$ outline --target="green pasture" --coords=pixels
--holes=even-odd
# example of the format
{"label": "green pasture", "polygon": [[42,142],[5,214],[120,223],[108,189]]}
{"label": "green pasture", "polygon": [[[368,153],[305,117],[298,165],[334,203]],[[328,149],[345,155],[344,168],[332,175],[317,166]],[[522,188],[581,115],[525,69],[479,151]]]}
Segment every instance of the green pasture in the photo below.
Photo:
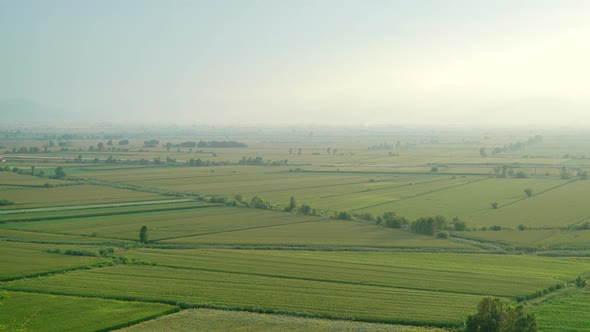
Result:
{"label": "green pasture", "polygon": [[445,331],[439,328],[417,327],[374,323],[295,317],[290,316],[233,311],[228,311],[205,309],[188,309],[180,312],[165,316],[122,329],[121,332],[141,332],[146,331],[159,332],[188,330],[199,331],[240,331],[244,332],[251,331],[263,332],[286,331],[296,332],[301,331],[340,332],[390,332]]}
{"label": "green pasture", "polygon": [[0,330],[5,331],[2,327],[9,331],[53,331],[57,332],[70,331],[95,331],[117,326],[135,321],[140,321],[149,317],[153,317],[172,312],[175,308],[169,305],[154,303],[149,303],[122,301],[66,296],[11,291],[6,293],[9,297],[3,300],[0,312]]}

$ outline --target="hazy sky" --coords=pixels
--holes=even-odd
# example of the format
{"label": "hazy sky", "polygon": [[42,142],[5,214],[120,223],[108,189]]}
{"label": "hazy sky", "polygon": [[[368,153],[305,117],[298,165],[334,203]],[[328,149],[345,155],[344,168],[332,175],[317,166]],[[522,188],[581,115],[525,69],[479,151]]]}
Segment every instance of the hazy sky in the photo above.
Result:
{"label": "hazy sky", "polygon": [[436,1],[342,1],[269,0],[265,1],[120,1],[0,0],[0,99],[21,98],[37,102],[47,110],[58,110],[81,115],[93,120],[160,121],[183,123],[334,123],[357,124],[390,123],[489,123],[590,124],[590,1],[542,0]]}

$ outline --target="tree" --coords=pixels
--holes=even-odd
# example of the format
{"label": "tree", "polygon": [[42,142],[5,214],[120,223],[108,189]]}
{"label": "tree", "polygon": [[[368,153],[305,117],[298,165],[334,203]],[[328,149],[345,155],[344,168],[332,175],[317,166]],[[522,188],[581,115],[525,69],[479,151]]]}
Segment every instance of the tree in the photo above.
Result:
{"label": "tree", "polygon": [[285,210],[289,212],[293,211],[297,206],[295,198],[293,196],[289,198],[291,199],[290,200],[289,205]]}
{"label": "tree", "polygon": [[300,206],[299,209],[300,212],[305,215],[309,215],[312,214],[312,209],[310,205],[309,205],[304,204]]}
{"label": "tree", "polygon": [[487,156],[487,153],[485,147],[481,147],[483,148],[480,148],[480,156],[485,157]]}
{"label": "tree", "polygon": [[525,189],[524,191],[527,196],[527,197],[531,197],[533,193],[532,189],[530,188]]}
{"label": "tree", "polygon": [[578,288],[582,288],[586,286],[587,285],[587,281],[579,276],[578,276],[575,281],[575,283]]}
{"label": "tree", "polygon": [[63,167],[60,166],[55,169],[55,178],[58,179],[62,179],[66,177],[66,174],[64,170],[63,171]]}
{"label": "tree", "polygon": [[442,216],[437,216],[435,217],[422,217],[417,219],[411,223],[411,231],[415,233],[427,235],[434,235],[438,231],[443,230],[446,224],[446,219]]}
{"label": "tree", "polygon": [[516,307],[505,305],[498,298],[490,297],[485,297],[479,303],[477,307],[478,310],[476,314],[468,316],[465,323],[465,327],[464,331],[469,332],[473,331],[484,332],[534,332],[538,331],[534,314],[527,314],[522,304]]}
{"label": "tree", "polygon": [[459,217],[454,217],[453,220],[453,224],[456,231],[464,231],[466,228],[466,223],[458,218]]}
{"label": "tree", "polygon": [[387,227],[399,229],[403,227],[405,225],[409,224],[409,222],[406,218],[401,216],[397,216],[395,212],[387,212],[385,213],[384,213],[381,219],[381,223],[382,223]]}
{"label": "tree", "polygon": [[255,208],[260,209],[267,209],[271,208],[271,204],[258,196],[256,196],[252,198],[250,205]]}
{"label": "tree", "polygon": [[146,243],[146,245],[149,241],[148,227],[145,225],[143,225],[140,230],[139,235],[139,239],[141,243]]}
{"label": "tree", "polygon": [[571,174],[569,170],[566,166],[562,166],[562,168],[560,170],[560,179],[567,179],[571,178]]}
{"label": "tree", "polygon": [[498,207],[498,203],[496,202],[492,202],[491,205],[493,209],[497,209]]}

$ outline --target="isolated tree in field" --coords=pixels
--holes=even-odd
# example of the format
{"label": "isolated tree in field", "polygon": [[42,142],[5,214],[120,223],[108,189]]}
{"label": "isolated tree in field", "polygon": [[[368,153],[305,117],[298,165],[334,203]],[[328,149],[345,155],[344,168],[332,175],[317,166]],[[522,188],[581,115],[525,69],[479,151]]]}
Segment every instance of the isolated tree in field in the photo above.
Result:
{"label": "isolated tree in field", "polygon": [[145,225],[143,225],[140,230],[139,235],[139,239],[141,243],[146,243],[146,245],[149,241],[148,227]]}
{"label": "isolated tree in field", "polygon": [[498,298],[486,297],[481,300],[477,307],[478,310],[476,314],[468,316],[465,323],[465,327],[464,331],[469,332],[519,332],[534,332],[538,331],[535,315],[526,313],[524,307],[520,305],[516,307],[505,305]]}
{"label": "isolated tree in field", "polygon": [[531,197],[533,193],[532,189],[530,188],[525,189],[524,191],[527,196],[527,197]]}
{"label": "isolated tree in field", "polygon": [[492,202],[491,205],[493,209],[497,209],[498,207],[498,203],[496,202]]}
{"label": "isolated tree in field", "polygon": [[55,169],[55,178],[60,179],[62,179],[66,177],[66,174],[64,170],[63,171],[63,167],[60,166]]}

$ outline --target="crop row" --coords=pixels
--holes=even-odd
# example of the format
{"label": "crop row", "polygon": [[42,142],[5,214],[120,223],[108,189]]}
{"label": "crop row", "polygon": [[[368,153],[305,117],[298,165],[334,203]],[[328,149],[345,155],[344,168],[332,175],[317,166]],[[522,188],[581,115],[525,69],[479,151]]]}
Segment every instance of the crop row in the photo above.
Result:
{"label": "crop row", "polygon": [[285,279],[261,276],[241,275],[218,272],[200,271],[153,266],[122,265],[82,271],[76,271],[61,275],[55,275],[43,278],[22,280],[5,283],[3,287],[9,290],[18,290],[22,289],[59,294],[75,294],[115,299],[120,298],[169,303],[171,301],[182,302],[186,306],[226,307],[251,311],[278,311],[346,319],[393,323],[411,323],[421,325],[432,324],[442,326],[457,325],[476,304],[480,296],[374,286],[334,283],[317,281]]}
{"label": "crop row", "polygon": [[106,330],[118,326],[125,326],[132,322],[139,322],[148,318],[152,318],[177,311],[177,308],[162,304],[95,299],[24,292],[11,292],[7,292],[8,298],[3,300],[2,310],[0,310],[0,321],[7,331],[44,331],[48,332],[73,331],[89,331]]}
{"label": "crop row", "polygon": [[35,231],[51,233],[74,235],[90,235],[105,238],[137,240],[139,229],[146,224],[150,230],[150,240],[156,240],[194,236],[215,233],[304,222],[320,220],[316,217],[305,217],[279,212],[243,208],[209,207],[196,209],[138,213],[120,215],[73,218],[34,222],[4,224],[3,228]]}
{"label": "crop row", "polygon": [[62,245],[58,246],[46,244],[38,244],[0,241],[0,250],[2,253],[0,275],[0,279],[4,279],[44,273],[48,271],[62,270],[86,265],[99,263],[105,261],[104,259],[95,257],[69,256],[53,254],[45,252],[46,249],[52,249],[56,248],[67,249],[71,248],[82,249],[88,248],[83,246],[68,246]]}
{"label": "crop row", "polygon": [[149,249],[140,249],[130,253],[131,257],[147,260],[161,265],[205,271],[216,271],[236,274],[269,276],[290,279],[323,281],[337,283],[358,284],[432,291],[501,296],[508,297],[525,296],[575,278],[578,274],[590,272],[590,261],[584,261],[552,258],[499,255],[471,254],[375,252],[314,252],[226,250],[194,250],[172,251]]}

